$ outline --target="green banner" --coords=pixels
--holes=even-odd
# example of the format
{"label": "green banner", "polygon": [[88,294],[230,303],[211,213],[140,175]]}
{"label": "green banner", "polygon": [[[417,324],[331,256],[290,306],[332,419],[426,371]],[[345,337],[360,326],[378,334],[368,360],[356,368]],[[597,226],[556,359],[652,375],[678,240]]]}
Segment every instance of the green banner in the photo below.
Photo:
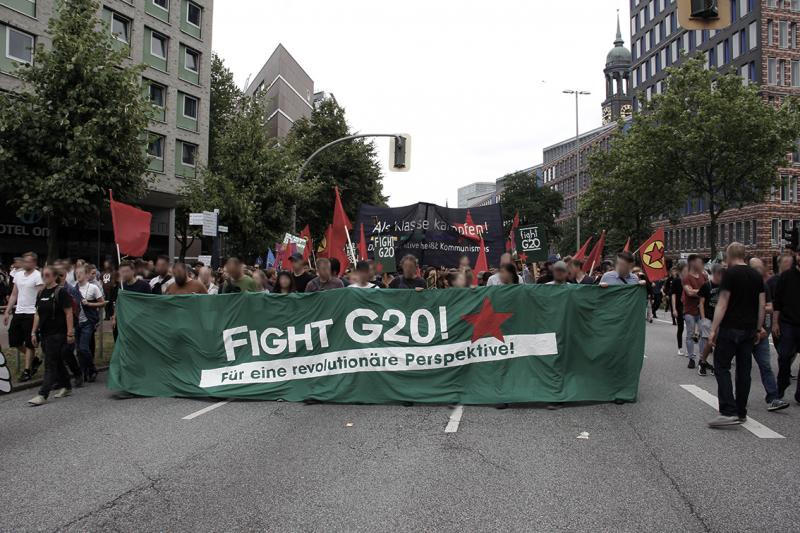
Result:
{"label": "green banner", "polygon": [[152,296],[121,291],[117,302],[119,334],[110,367],[108,388],[149,396],[205,396],[296,401],[307,399],[335,402],[381,403],[400,402],[487,404],[500,403],[635,400],[644,351],[646,298],[643,287],[518,285],[416,292],[411,290],[343,289],[311,294],[272,295],[257,293],[210,295]]}
{"label": "green banner", "polygon": [[548,246],[545,228],[539,225],[519,228],[516,230],[515,241],[518,256],[524,263],[546,261],[548,258]]}

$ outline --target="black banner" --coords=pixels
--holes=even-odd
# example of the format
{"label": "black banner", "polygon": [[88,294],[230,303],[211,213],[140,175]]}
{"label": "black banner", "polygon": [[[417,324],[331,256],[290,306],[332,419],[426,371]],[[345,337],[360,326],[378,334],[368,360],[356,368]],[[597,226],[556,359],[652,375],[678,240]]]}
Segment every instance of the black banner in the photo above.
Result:
{"label": "black banner", "polygon": [[419,260],[421,265],[456,267],[463,254],[470,258],[470,265],[474,266],[479,252],[481,235],[485,242],[487,259],[490,266],[497,266],[501,255],[505,250],[505,237],[502,221],[500,204],[466,209],[454,209],[427,203],[420,203],[396,208],[388,208],[364,204],[360,208],[353,234],[355,239],[359,238],[360,224],[363,224],[370,257],[375,258],[372,235],[393,236],[395,245],[395,258],[398,262],[405,254],[414,254]]}

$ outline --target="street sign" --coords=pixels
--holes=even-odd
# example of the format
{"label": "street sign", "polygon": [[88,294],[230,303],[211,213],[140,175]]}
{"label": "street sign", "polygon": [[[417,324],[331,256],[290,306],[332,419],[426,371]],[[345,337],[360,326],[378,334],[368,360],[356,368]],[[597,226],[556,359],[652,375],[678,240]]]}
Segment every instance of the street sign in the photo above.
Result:
{"label": "street sign", "polygon": [[389,235],[379,235],[381,234],[372,237],[374,244],[374,254],[376,265],[376,269],[378,273],[392,273],[396,272],[395,246],[394,245],[396,237]]}
{"label": "street sign", "polygon": [[217,227],[218,219],[217,221],[218,213],[211,211],[204,211],[202,214],[202,236],[210,236],[217,237]]}
{"label": "street sign", "polygon": [[518,256],[523,262],[527,263],[539,261],[546,261],[548,257],[548,246],[545,229],[539,225],[517,228],[515,237]]}
{"label": "street sign", "polygon": [[307,243],[306,239],[295,235],[293,235],[287,232],[284,237],[283,244],[295,243],[296,247],[296,253],[303,254]]}
{"label": "street sign", "polygon": [[190,213],[189,218],[189,225],[202,225],[203,223],[203,213]]}
{"label": "street sign", "polygon": [[228,226],[218,225],[218,232],[221,233],[228,233]]}
{"label": "street sign", "polygon": [[205,266],[210,266],[211,264],[211,255],[198,255],[197,260],[198,262],[202,262]]}

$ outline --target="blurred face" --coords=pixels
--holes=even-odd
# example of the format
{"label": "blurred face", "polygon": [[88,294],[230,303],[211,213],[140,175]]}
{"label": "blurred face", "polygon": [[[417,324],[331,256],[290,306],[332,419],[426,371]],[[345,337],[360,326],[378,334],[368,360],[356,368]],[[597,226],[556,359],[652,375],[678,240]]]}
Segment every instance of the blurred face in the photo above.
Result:
{"label": "blurred face", "polygon": [[466,275],[462,272],[457,273],[450,284],[454,288],[462,288],[466,287]]}
{"label": "blurred face", "polygon": [[186,267],[182,264],[176,264],[173,268],[173,276],[176,282],[179,286],[183,286],[187,280],[187,274]]}
{"label": "blurred face", "polygon": [[568,274],[568,270],[561,268],[554,268],[552,272],[554,281],[559,282],[557,283],[562,283],[566,282]]}
{"label": "blurred face", "polygon": [[581,275],[582,271],[582,269],[574,265],[570,265],[569,268],[569,274],[573,279],[577,279]]}
{"label": "blurred face", "polygon": [[169,270],[169,263],[162,259],[158,259],[155,266],[155,271],[159,276],[163,276],[167,274]]}
{"label": "blurred face", "polygon": [[86,268],[78,268],[75,272],[78,282],[82,284],[86,282],[89,278],[86,272]]}
{"label": "blurred face", "polygon": [[43,270],[42,275],[43,280],[45,284],[49,287],[55,284],[56,282],[55,272],[53,268],[48,267]]}
{"label": "blurred face", "polygon": [[470,262],[468,256],[464,256],[460,258],[459,263],[459,267],[461,268],[465,268],[470,266]]}
{"label": "blurred face", "polygon": [[280,288],[286,290],[290,289],[291,283],[291,279],[287,276],[283,275],[278,278],[278,283]]}
{"label": "blurred face", "polygon": [[506,269],[504,268],[503,268],[499,270],[499,275],[502,283],[505,284],[512,284],[513,282],[513,277],[512,279],[513,274]]}
{"label": "blurred face", "polygon": [[360,285],[364,285],[368,283],[370,278],[370,269],[364,270],[358,270],[354,272],[355,278]]}
{"label": "blurred face", "polygon": [[134,278],[134,273],[133,269],[129,266],[125,265],[120,267],[119,271],[120,277],[123,282],[127,283],[131,282]]}
{"label": "blurred face", "polygon": [[237,279],[242,276],[242,264],[235,261],[228,261],[226,264],[225,269],[230,277]]}
{"label": "blurred face", "polygon": [[503,253],[500,259],[500,263],[501,267],[503,265],[512,263],[512,258],[511,254],[507,253]]}
{"label": "blurred face", "polygon": [[22,264],[25,271],[29,272],[33,271],[36,267],[36,259],[29,255],[23,258]]}
{"label": "blurred face", "polygon": [[302,260],[293,260],[292,265],[293,270],[295,274],[299,274],[298,275],[302,273],[304,269],[304,265]]}
{"label": "blurred face", "polygon": [[723,269],[713,273],[712,276],[712,282],[718,286],[721,282],[723,273]]}
{"label": "blurred face", "polygon": [[317,264],[317,271],[318,275],[322,280],[326,280],[330,279],[331,275],[331,267],[329,261],[319,261]]}
{"label": "blurred face", "polygon": [[403,262],[402,269],[404,277],[408,279],[414,278],[416,275],[417,266],[415,262],[409,259]]}
{"label": "blurred face", "polygon": [[619,258],[617,260],[617,271],[622,277],[626,276],[630,274],[633,266],[633,264],[623,259]]}
{"label": "blurred face", "polygon": [[211,270],[206,267],[202,267],[197,278],[207,287],[209,287],[211,282]]}
{"label": "blurred face", "polygon": [[782,273],[792,268],[793,264],[793,258],[790,256],[785,256],[780,259],[779,265],[779,272]]}
{"label": "blurred face", "polygon": [[690,265],[692,272],[697,273],[701,272],[703,268],[703,260],[700,258],[695,258]]}

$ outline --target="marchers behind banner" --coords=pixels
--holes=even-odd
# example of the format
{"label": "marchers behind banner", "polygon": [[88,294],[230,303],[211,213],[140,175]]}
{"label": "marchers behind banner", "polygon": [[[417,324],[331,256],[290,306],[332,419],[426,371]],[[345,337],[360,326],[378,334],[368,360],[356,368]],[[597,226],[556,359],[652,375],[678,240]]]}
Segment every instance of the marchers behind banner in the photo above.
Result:
{"label": "marchers behind banner", "polygon": [[[505,250],[505,232],[503,228],[500,204],[464,209],[454,209],[427,203],[419,203],[403,207],[391,208],[362,204],[359,210],[356,226],[364,225],[370,258],[374,258],[374,244],[372,237],[389,235],[395,239],[395,257],[398,262],[406,254],[414,254],[422,265],[456,267],[461,256],[466,255],[470,258],[470,264],[474,266],[478,255],[481,234],[487,247],[486,254],[490,266],[497,266],[501,255]],[[359,238],[357,234],[352,237],[354,242]]]}
{"label": "marchers behind banner", "polygon": [[108,387],[145,396],[219,397],[298,401],[306,399],[348,403],[387,403],[396,402],[490,404],[497,403],[635,400],[644,351],[646,300],[643,287],[623,287],[519,285],[417,292],[404,290],[346,289],[308,294],[274,295],[255,293],[216,295],[153,296],[121,291],[117,302],[119,335],[111,362]]}

